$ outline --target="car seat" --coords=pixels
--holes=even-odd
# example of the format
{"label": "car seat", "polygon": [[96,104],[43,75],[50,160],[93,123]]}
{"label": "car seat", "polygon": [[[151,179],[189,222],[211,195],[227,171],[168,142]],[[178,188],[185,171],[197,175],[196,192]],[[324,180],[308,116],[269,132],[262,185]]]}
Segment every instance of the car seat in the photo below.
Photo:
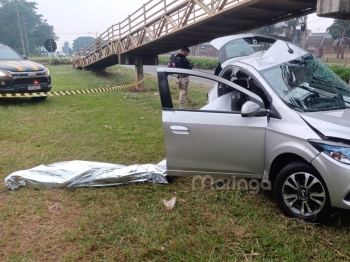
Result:
{"label": "car seat", "polygon": [[241,109],[244,103],[248,101],[248,99],[246,95],[238,91],[234,91],[232,92],[231,103],[231,110],[234,112],[241,112]]}

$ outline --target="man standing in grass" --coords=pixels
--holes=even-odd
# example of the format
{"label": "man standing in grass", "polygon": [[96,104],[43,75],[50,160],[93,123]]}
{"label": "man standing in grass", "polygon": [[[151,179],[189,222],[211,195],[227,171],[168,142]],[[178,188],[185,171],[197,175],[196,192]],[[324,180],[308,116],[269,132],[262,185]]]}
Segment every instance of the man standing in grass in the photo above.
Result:
{"label": "man standing in grass", "polygon": [[[180,74],[177,76],[178,80],[177,82],[180,90],[179,105],[179,109],[183,109],[184,107],[185,102],[187,94],[187,92],[189,84],[189,75]],[[184,47],[180,50],[182,51],[176,55],[174,61],[177,69],[178,68],[187,69],[191,69],[193,68],[193,64],[191,64],[189,60],[186,57],[189,55],[190,51],[188,47]]]}

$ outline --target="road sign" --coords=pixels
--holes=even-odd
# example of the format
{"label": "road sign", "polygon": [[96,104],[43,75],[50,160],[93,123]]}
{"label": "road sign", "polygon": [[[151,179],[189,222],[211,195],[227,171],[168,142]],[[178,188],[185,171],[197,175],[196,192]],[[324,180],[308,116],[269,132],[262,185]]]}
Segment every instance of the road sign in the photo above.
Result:
{"label": "road sign", "polygon": [[55,52],[57,50],[57,46],[56,42],[52,39],[47,39],[45,42],[45,47],[48,52]]}

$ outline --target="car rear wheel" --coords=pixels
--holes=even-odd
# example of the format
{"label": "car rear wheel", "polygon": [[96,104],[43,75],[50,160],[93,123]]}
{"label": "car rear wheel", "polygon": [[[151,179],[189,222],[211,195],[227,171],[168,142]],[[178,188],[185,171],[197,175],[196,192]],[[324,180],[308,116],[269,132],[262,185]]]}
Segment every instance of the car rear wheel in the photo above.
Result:
{"label": "car rear wheel", "polygon": [[326,185],[322,178],[314,167],[308,164],[300,162],[293,162],[284,167],[277,176],[274,188],[275,197],[278,205],[286,216],[302,219],[307,222],[321,222],[328,218],[331,210],[330,199]]}

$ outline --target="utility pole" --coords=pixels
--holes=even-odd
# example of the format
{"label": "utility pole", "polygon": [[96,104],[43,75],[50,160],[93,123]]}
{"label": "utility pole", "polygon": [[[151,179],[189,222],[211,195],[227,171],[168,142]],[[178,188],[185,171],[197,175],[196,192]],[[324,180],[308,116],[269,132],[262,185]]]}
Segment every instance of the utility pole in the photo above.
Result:
{"label": "utility pole", "polygon": [[25,56],[26,54],[24,42],[22,29],[21,25],[20,18],[18,11],[18,0],[16,2],[16,11],[17,15],[18,23],[20,34],[21,41],[22,45],[22,51]]}
{"label": "utility pole", "polygon": [[22,26],[24,34],[24,40],[26,48],[27,54],[28,57],[30,54],[29,42],[28,41],[27,32],[25,24],[24,16],[22,13]]}
{"label": "utility pole", "polygon": [[307,22],[308,16],[304,16],[303,18],[303,22],[302,29],[304,29],[303,31],[303,35],[302,48],[305,49],[307,48],[306,44],[307,36]]}

